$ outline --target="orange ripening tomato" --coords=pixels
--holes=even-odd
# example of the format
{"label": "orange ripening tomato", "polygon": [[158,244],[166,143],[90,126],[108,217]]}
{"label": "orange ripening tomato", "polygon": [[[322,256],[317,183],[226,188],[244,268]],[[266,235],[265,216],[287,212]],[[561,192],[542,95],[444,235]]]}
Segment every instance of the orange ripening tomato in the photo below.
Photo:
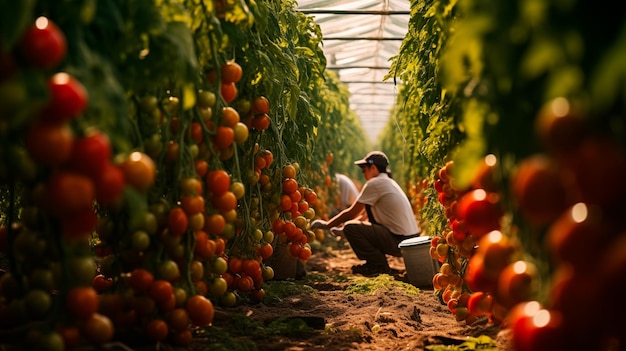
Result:
{"label": "orange ripening tomato", "polygon": [[181,205],[186,214],[189,216],[199,213],[204,212],[205,208],[205,201],[203,196],[199,195],[183,195],[181,201]]}
{"label": "orange ripening tomato", "polygon": [[222,125],[233,128],[240,122],[240,116],[236,109],[233,108],[233,107],[227,106],[222,108],[222,112],[221,121]]}
{"label": "orange ripening tomato", "polygon": [[156,173],[156,166],[154,162],[147,154],[140,152],[132,152],[126,160],[121,165],[122,170],[127,184],[139,191],[144,191],[154,184]]}
{"label": "orange ripening tomato", "polygon": [[217,210],[223,213],[229,212],[230,211],[236,209],[237,205],[237,201],[236,197],[234,193],[230,191],[227,191],[221,195],[213,197],[213,204]]}
{"label": "orange ripening tomato", "polygon": [[205,297],[201,295],[196,295],[189,297],[186,303],[186,309],[191,320],[195,325],[200,326],[207,326],[211,324],[213,320],[214,316],[214,307],[211,301]]}
{"label": "orange ripening tomato", "polygon": [[221,79],[223,83],[238,83],[242,76],[242,70],[241,66],[237,63],[233,61],[229,61],[224,64],[220,67],[221,74]]}

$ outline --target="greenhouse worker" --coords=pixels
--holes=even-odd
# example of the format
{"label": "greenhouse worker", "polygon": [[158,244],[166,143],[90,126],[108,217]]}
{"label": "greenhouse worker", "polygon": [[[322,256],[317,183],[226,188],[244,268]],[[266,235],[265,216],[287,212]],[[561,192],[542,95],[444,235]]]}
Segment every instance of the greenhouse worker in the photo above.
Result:
{"label": "greenhouse worker", "polygon": [[[390,268],[385,254],[397,257],[403,256],[398,246],[402,240],[419,235],[417,222],[410,203],[406,195],[399,185],[390,177],[389,162],[387,156],[381,151],[371,151],[364,159],[353,162],[362,169],[366,181],[355,202],[348,208],[342,211],[327,221],[317,220],[312,223],[311,228],[331,229],[343,224],[343,234],[350,244],[357,257],[367,262],[352,267],[352,273],[367,276],[390,273]],[[369,221],[363,221],[359,218],[363,211],[367,212]]]}
{"label": "greenhouse worker", "polygon": [[337,173],[336,178],[338,193],[337,198],[335,202],[335,208],[331,213],[331,217],[334,216],[341,211],[351,206],[355,201],[359,193],[359,191],[352,179],[347,176],[343,174]]}

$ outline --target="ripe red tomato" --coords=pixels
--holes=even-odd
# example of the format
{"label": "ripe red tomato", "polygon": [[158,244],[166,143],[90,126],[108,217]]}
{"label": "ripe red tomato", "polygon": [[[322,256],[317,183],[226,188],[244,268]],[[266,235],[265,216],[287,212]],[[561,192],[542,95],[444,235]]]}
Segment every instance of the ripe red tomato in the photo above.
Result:
{"label": "ripe red tomato", "polygon": [[81,319],[85,319],[91,316],[97,312],[99,307],[99,298],[95,289],[90,286],[79,286],[70,289],[67,291],[65,299],[65,307],[74,317]]}
{"label": "ripe red tomato", "polygon": [[91,177],[95,177],[103,171],[106,163],[108,163],[111,156],[111,147],[109,139],[107,135],[96,130],[95,132],[89,132],[84,137],[76,138],[73,143],[72,150],[68,163],[69,167],[81,173],[83,173]]}
{"label": "ripe red tomato", "polygon": [[103,206],[108,206],[114,204],[121,198],[125,184],[124,173],[120,168],[109,162],[105,162],[101,171],[94,179],[96,191],[96,199],[99,204]]}
{"label": "ripe red tomato", "polygon": [[198,145],[202,143],[204,139],[204,132],[202,126],[199,122],[192,122],[190,128],[191,140],[193,140],[195,144],[199,144]]}
{"label": "ripe red tomato", "polygon": [[186,309],[184,308],[175,308],[167,317],[167,321],[170,328],[174,331],[180,331],[187,330],[189,327],[190,319]]}
{"label": "ripe red tomato", "polygon": [[574,191],[568,190],[560,172],[552,161],[543,155],[534,155],[522,160],[518,165],[511,178],[511,188],[513,196],[519,211],[529,223],[539,226],[544,225],[552,221],[573,202],[567,196]]}
{"label": "ripe red tomato", "polygon": [[221,121],[222,125],[233,128],[237,125],[236,124],[240,122],[240,116],[238,111],[232,107],[228,106],[222,108],[222,112]]}
{"label": "ripe red tomato", "polygon": [[584,138],[588,134],[585,122],[566,98],[560,97],[548,102],[542,107],[537,116],[534,125],[536,135],[549,152],[555,155],[560,156],[569,154]]}
{"label": "ripe red tomato", "polygon": [[92,180],[80,174],[69,171],[59,170],[50,176],[46,188],[46,193],[49,209],[54,213],[64,215],[79,212],[86,208],[91,208],[93,202],[95,198],[95,190]]}
{"label": "ripe red tomato", "polygon": [[221,66],[221,77],[222,83],[237,83],[241,79],[242,75],[242,70],[241,66],[237,63],[233,61],[229,61]]}
{"label": "ripe red tomato", "polygon": [[246,292],[250,292],[254,287],[254,282],[253,278],[247,275],[242,275],[236,282],[236,286],[237,290],[238,290],[245,293]]}
{"label": "ripe red tomato", "polygon": [[60,219],[63,236],[67,239],[71,240],[76,239],[88,239],[95,228],[98,220],[97,214],[92,206],[86,206],[88,207],[62,215]]}
{"label": "ripe red tomato", "polygon": [[199,177],[203,178],[207,175],[209,166],[207,161],[200,159],[196,159],[195,162],[195,169],[196,173]]}
{"label": "ripe red tomato", "polygon": [[29,128],[26,135],[26,149],[31,158],[36,162],[43,165],[52,167],[61,165],[67,161],[70,157],[74,140],[74,135],[69,125],[65,124],[54,125],[42,123],[36,123]]}
{"label": "ripe red tomato", "polygon": [[283,189],[283,193],[288,195],[293,193],[298,190],[298,184],[296,180],[292,178],[286,178],[288,179],[283,180],[282,185]]}
{"label": "ripe red tomato", "polygon": [[310,248],[311,247],[305,246],[300,250],[297,257],[301,260],[304,261],[306,261],[311,257],[312,253],[312,252]]}
{"label": "ripe red tomato", "polygon": [[255,114],[265,114],[269,113],[270,109],[270,107],[269,100],[264,96],[258,96],[253,100],[252,105],[252,112]]}
{"label": "ripe red tomato", "polygon": [[152,273],[145,269],[141,268],[135,268],[131,273],[129,277],[128,282],[131,288],[137,292],[140,293],[147,291],[152,285],[154,281],[154,277]]}
{"label": "ripe red tomato", "polygon": [[265,295],[265,290],[261,288],[257,289],[254,289],[251,293],[251,297],[253,301],[257,302],[261,302],[263,298]]}
{"label": "ripe red tomato", "polygon": [[84,336],[88,341],[94,344],[99,345],[111,340],[114,335],[115,329],[111,320],[107,317],[103,315],[98,313],[94,313],[81,324],[81,328]]}
{"label": "ripe red tomato", "polygon": [[161,303],[166,302],[174,295],[174,290],[172,285],[169,281],[165,280],[155,280],[151,285],[148,292],[150,297],[156,301],[157,303]]}
{"label": "ripe red tomato", "polygon": [[259,115],[254,117],[252,121],[252,127],[257,130],[261,131],[267,129],[271,123],[271,121],[270,117],[266,114],[261,114]]}
{"label": "ripe red tomato", "polygon": [[227,83],[223,82],[221,86],[220,92],[225,102],[229,103],[233,101],[236,97],[238,92],[237,88],[234,82]]}
{"label": "ripe red tomato", "polygon": [[261,269],[260,264],[257,260],[251,259],[247,259],[243,261],[242,265],[242,269],[243,273],[252,277],[260,276],[262,273]]}
{"label": "ripe red tomato", "polygon": [[186,307],[189,316],[191,320],[195,325],[200,326],[205,326],[210,325],[213,320],[214,314],[214,308],[212,302],[205,297],[201,295],[194,295],[187,300]]}
{"label": "ripe red tomato", "polygon": [[235,133],[233,128],[226,126],[218,126],[216,130],[216,134],[212,138],[213,143],[219,150],[226,149],[232,145],[234,141],[235,137]]}
{"label": "ripe red tomato", "polygon": [[485,275],[496,278],[508,264],[512,263],[518,250],[517,243],[507,237],[498,231],[493,231],[482,237],[478,242],[478,247],[477,252],[482,258],[482,264]]}
{"label": "ripe red tomato", "polygon": [[626,195],[626,159],[626,151],[620,141],[609,138],[595,137],[583,140],[576,149],[566,156],[565,167],[573,174],[575,183],[582,202],[600,206],[611,216],[621,219],[623,215],[623,200]]}
{"label": "ripe red tomato", "polygon": [[513,329],[512,342],[516,351],[556,350],[562,348],[568,336],[564,332],[563,323],[563,319],[560,313],[554,310],[541,309],[532,315],[523,315],[514,322]]}
{"label": "ripe red tomato", "polygon": [[94,278],[92,282],[92,285],[96,292],[101,293],[107,290],[108,288],[112,286],[113,282],[112,278],[106,278],[103,274],[99,274],[94,277]]}
{"label": "ripe red tomato", "polygon": [[213,204],[217,210],[223,213],[236,209],[237,205],[237,201],[236,197],[234,193],[230,191],[226,191],[226,192],[219,196],[213,197]]}
{"label": "ripe red tomato", "polygon": [[170,234],[176,236],[180,236],[184,234],[188,227],[188,223],[189,223],[187,215],[183,209],[179,207],[174,207],[176,208],[171,209],[168,215],[168,228]]}
{"label": "ripe red tomato", "polygon": [[266,259],[270,257],[273,253],[273,247],[270,243],[266,243],[262,245],[261,245],[258,250],[260,256],[264,259]]}
{"label": "ripe red tomato", "polygon": [[40,118],[44,121],[51,123],[62,123],[69,120],[77,118],[85,109],[88,103],[88,93],[84,86],[74,77],[64,72],[60,72],[52,76],[48,82],[48,87],[50,95],[50,99],[48,103],[41,112]]}
{"label": "ripe red tomato", "polygon": [[145,335],[152,340],[159,341],[165,340],[167,337],[169,332],[169,328],[167,323],[161,319],[151,319],[144,327]]}
{"label": "ripe red tomato", "polygon": [[213,170],[208,173],[206,180],[208,190],[215,196],[218,196],[223,194],[230,189],[231,182],[230,175],[224,170]]}
{"label": "ripe red tomato", "polygon": [[491,231],[500,228],[500,220],[503,214],[502,210],[499,203],[499,196],[495,193],[488,193],[482,189],[477,189],[466,193],[461,197],[457,206],[457,218],[464,221],[470,234],[474,235],[477,239]]}
{"label": "ripe red tomato", "polygon": [[65,57],[67,49],[67,45],[65,36],[58,26],[52,21],[47,18],[42,16],[37,18],[34,23],[24,34],[21,38],[19,44],[20,54],[32,65],[45,69],[50,69],[59,65]]}
{"label": "ripe red tomato", "polygon": [[181,201],[181,205],[183,209],[187,214],[189,216],[203,212],[204,212],[205,208],[205,201],[203,196],[199,195],[183,195]]}
{"label": "ripe red tomato", "polygon": [[570,264],[578,270],[582,272],[589,272],[593,273],[597,266],[597,258],[601,256],[607,246],[609,245],[613,230],[606,222],[603,214],[596,207],[588,206],[583,203],[578,203],[567,210],[552,223],[548,229],[546,236],[546,242],[554,263],[566,263]]}
{"label": "ripe red tomato", "polygon": [[484,257],[478,253],[476,253],[471,256],[463,277],[469,288],[473,291],[480,291],[494,293],[497,288],[497,278],[486,274],[484,266],[482,262]]}
{"label": "ripe red tomato", "polygon": [[154,162],[147,154],[137,151],[131,153],[127,159],[120,165],[123,172],[126,183],[139,191],[144,191],[154,184],[156,173],[156,166]]}
{"label": "ripe red tomato", "polygon": [[506,307],[511,307],[518,303],[529,300],[536,292],[538,281],[538,270],[532,263],[519,260],[510,264],[503,269],[499,276],[498,281],[497,299],[499,303]]}

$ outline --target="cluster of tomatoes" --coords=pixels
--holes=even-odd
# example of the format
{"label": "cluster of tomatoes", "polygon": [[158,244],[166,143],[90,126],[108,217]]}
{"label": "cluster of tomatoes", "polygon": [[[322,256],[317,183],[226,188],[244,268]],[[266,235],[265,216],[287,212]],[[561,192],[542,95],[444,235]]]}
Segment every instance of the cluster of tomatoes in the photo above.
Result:
{"label": "cluster of tomatoes", "polygon": [[[501,323],[513,331],[512,341],[516,350],[581,349],[599,350],[625,342],[620,332],[624,328],[622,304],[615,306],[615,297],[626,291],[620,279],[626,274],[624,252],[626,240],[619,200],[626,194],[623,178],[626,174],[626,151],[609,133],[597,131],[578,114],[568,99],[558,98],[546,104],[536,118],[536,135],[546,151],[520,159],[507,175],[502,173],[495,156],[488,155],[467,190],[457,190],[452,173],[453,162],[449,162],[441,169],[434,185],[451,229],[432,240],[431,256],[443,263],[439,272],[433,277],[433,284],[458,320],[472,321],[485,314],[492,322]],[[510,195],[510,202],[503,201],[504,194]],[[588,338],[589,330],[593,330],[595,338]],[[503,191],[502,184],[508,185],[507,192]]]}
{"label": "cluster of tomatoes", "polygon": [[292,257],[305,261],[309,259],[312,253],[309,243],[313,242],[316,238],[315,233],[309,229],[309,222],[315,215],[315,210],[310,205],[316,203],[317,199],[317,194],[312,189],[300,186],[295,178],[300,166],[296,164],[291,164],[283,167],[282,174],[282,192],[279,207],[282,215],[272,220],[272,226],[274,233],[278,235],[277,239],[281,246],[287,245],[287,250]]}

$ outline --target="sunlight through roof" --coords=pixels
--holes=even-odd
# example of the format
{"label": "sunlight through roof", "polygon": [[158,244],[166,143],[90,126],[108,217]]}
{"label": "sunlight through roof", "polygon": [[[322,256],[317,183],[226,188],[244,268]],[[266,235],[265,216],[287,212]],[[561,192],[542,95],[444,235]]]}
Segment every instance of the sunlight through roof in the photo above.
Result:
{"label": "sunlight through roof", "polygon": [[321,28],[323,37],[323,48],[327,61],[327,69],[336,71],[340,80],[346,85],[351,94],[350,107],[357,114],[366,133],[374,144],[386,124],[395,101],[398,88],[392,80],[383,81],[383,77],[390,71],[390,58],[398,54],[401,43],[407,31],[410,14],[410,4],[408,0],[298,0],[298,10],[314,17],[315,21]]}

